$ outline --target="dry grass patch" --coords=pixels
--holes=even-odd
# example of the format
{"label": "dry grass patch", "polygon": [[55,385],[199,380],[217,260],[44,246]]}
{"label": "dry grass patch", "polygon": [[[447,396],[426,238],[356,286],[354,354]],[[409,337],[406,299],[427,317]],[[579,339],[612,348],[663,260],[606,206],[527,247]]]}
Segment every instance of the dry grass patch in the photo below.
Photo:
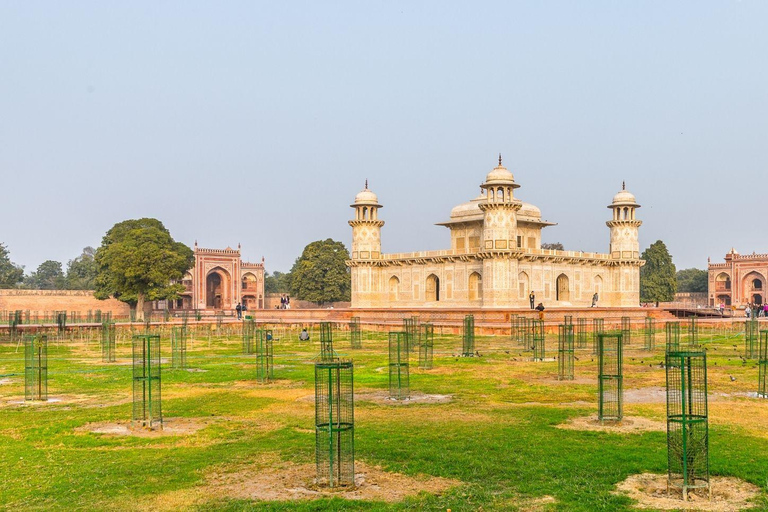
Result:
{"label": "dry grass patch", "polygon": [[616,493],[626,495],[637,501],[637,508],[661,510],[691,510],[721,512],[735,511],[750,508],[750,501],[759,495],[760,489],[752,484],[736,478],[728,477],[711,477],[711,500],[707,498],[705,490],[694,493],[689,493],[689,500],[684,502],[680,491],[676,489],[667,492],[667,476],[647,473],[637,475],[633,475],[617,485]]}
{"label": "dry grass patch", "polygon": [[621,422],[609,422],[601,423],[596,416],[581,417],[574,418],[565,423],[557,425],[557,428],[569,430],[579,430],[596,431],[629,434],[653,431],[666,431],[666,423],[636,416],[625,416]]}
{"label": "dry grass patch", "polygon": [[117,436],[128,436],[146,438],[154,438],[170,436],[178,436],[194,434],[218,420],[215,418],[164,418],[162,429],[150,429],[139,427],[133,427],[130,421],[104,422],[89,423],[75,429],[75,432],[84,433],[92,433]]}

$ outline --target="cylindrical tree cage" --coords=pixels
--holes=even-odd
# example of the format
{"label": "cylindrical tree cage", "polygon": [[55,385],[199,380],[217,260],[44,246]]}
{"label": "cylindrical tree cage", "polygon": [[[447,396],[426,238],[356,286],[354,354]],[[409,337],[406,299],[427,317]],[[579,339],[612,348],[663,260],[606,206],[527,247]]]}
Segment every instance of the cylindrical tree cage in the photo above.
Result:
{"label": "cylindrical tree cage", "polygon": [[350,337],[351,349],[358,349],[362,348],[362,334],[360,322],[360,317],[352,317],[349,325]]}
{"label": "cylindrical tree cage", "polygon": [[315,422],[316,444],[316,481],[318,485],[334,488],[341,486],[354,486],[354,402],[353,363],[349,361],[337,361],[315,362]]}
{"label": "cylindrical tree cage", "polygon": [[510,315],[510,340],[511,342],[520,344],[520,329],[519,331],[520,323],[520,316],[516,314]]}
{"label": "cylindrical tree cage", "polygon": [[133,397],[132,420],[133,425],[152,429],[157,427],[162,428],[161,388],[161,368],[160,335],[141,334],[132,336],[133,360]]}
{"label": "cylindrical tree cage", "polygon": [[760,341],[758,361],[759,369],[758,392],[758,396],[764,398],[768,398],[768,330],[760,331]]}
{"label": "cylindrical tree cage", "polygon": [[462,355],[465,357],[473,357],[475,350],[475,336],[474,315],[466,315],[463,322],[462,337]]}
{"label": "cylindrical tree cage", "polygon": [[573,316],[571,315],[564,315],[564,320],[563,325],[573,325]]}
{"label": "cylindrical tree cage", "polygon": [[48,400],[48,387],[47,383],[48,377],[47,354],[48,347],[47,336],[44,335],[24,336],[25,354],[25,399],[30,401],[35,400]]}
{"label": "cylindrical tree cage", "polygon": [[389,341],[389,395],[391,399],[402,400],[410,398],[409,375],[409,362],[408,335],[403,332],[390,332],[388,337]]}
{"label": "cylindrical tree cage", "polygon": [[419,348],[419,355],[418,368],[428,370],[433,368],[434,329],[433,323],[425,323],[420,326],[420,331],[421,340]]}
{"label": "cylindrical tree cage", "polygon": [[688,319],[688,343],[689,347],[697,347],[699,344],[699,337],[698,318],[695,316],[693,316]]}
{"label": "cylindrical tree cage", "polygon": [[243,321],[242,338],[242,350],[243,354],[252,354],[254,350],[253,346],[254,344],[254,337],[256,329],[256,325],[252,317]]}
{"label": "cylindrical tree cage", "polygon": [[545,357],[545,337],[544,324],[543,320],[532,320],[532,339],[533,361],[543,361]]}
{"label": "cylindrical tree cage", "polygon": [[572,323],[558,326],[558,380],[574,380],[574,327]]}
{"label": "cylindrical tree cage", "polygon": [[655,322],[654,318],[650,317],[645,318],[644,334],[644,338],[645,346],[644,347],[646,351],[651,351],[655,350],[655,339],[656,331]]}
{"label": "cylindrical tree cage", "polygon": [[171,339],[172,349],[172,367],[176,369],[183,369],[187,368],[187,326],[183,325],[179,327],[173,327]]}
{"label": "cylindrical tree cage", "polygon": [[116,328],[115,323],[111,322],[102,322],[101,336],[102,362],[115,362],[116,358]]}
{"label": "cylindrical tree cage", "polygon": [[680,351],[680,323],[675,321],[676,322],[667,322],[665,326],[665,336],[666,352],[676,352]]}
{"label": "cylindrical tree cage", "polygon": [[631,318],[626,316],[621,316],[621,326],[622,340],[625,346],[629,346],[631,343]]}
{"label": "cylindrical tree cage", "polygon": [[67,311],[59,311],[56,315],[56,320],[57,326],[59,333],[63,333],[66,329],[67,321]]}
{"label": "cylindrical tree cage", "polygon": [[577,348],[586,348],[587,346],[588,333],[587,328],[587,318],[577,318],[577,323],[575,327],[575,331],[576,345]]}
{"label": "cylindrical tree cage", "polygon": [[617,422],[622,420],[623,416],[623,342],[621,333],[600,333],[598,337],[598,418],[600,422]]}
{"label": "cylindrical tree cage", "polygon": [[745,322],[745,359],[753,359],[757,357],[758,347],[758,337],[759,331],[757,318],[753,316]]}
{"label": "cylindrical tree cage", "polygon": [[9,332],[9,337],[11,342],[15,340],[19,333],[18,327],[21,322],[21,311],[16,311],[14,312],[10,312],[8,316]]}
{"label": "cylindrical tree cage", "polygon": [[256,372],[257,381],[263,383],[267,383],[274,379],[273,354],[273,338],[271,330],[263,331],[259,329],[258,334],[255,338],[255,347],[257,363]]}
{"label": "cylindrical tree cage", "polygon": [[338,358],[333,349],[333,327],[331,322],[320,322],[320,342],[321,346],[320,361],[331,361]]}
{"label": "cylindrical tree cage", "polygon": [[682,492],[683,500],[687,500],[689,491],[697,489],[709,489],[708,426],[707,381],[706,355],[704,351],[679,351],[666,353],[667,418],[668,470],[668,484],[670,488],[679,488]]}
{"label": "cylindrical tree cage", "polygon": [[599,334],[604,332],[604,318],[593,318],[592,323],[592,353],[596,355],[598,354],[599,344]]}
{"label": "cylindrical tree cage", "polygon": [[521,318],[523,332],[521,338],[522,343],[522,347],[526,350],[532,350],[534,341],[533,340],[533,319],[525,317]]}

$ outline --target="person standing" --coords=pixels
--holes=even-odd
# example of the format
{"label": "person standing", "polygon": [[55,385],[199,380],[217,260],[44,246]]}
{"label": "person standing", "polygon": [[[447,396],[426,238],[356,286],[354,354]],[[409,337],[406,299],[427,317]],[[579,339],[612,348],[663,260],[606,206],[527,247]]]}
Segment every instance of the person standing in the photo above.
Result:
{"label": "person standing", "polygon": [[598,294],[596,291],[593,295],[592,300],[592,306],[590,307],[597,307],[598,298]]}
{"label": "person standing", "polygon": [[534,305],[535,303],[535,296],[534,291],[531,291],[529,295],[530,310],[531,309],[535,309]]}
{"label": "person standing", "polygon": [[238,302],[235,309],[236,309],[237,318],[238,320],[241,319],[242,315],[242,307],[240,302]]}

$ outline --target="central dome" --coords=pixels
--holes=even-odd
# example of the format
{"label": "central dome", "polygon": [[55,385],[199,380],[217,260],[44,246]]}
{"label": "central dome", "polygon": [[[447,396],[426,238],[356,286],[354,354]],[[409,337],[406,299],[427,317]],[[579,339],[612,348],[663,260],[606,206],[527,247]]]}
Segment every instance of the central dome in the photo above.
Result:
{"label": "central dome", "polygon": [[499,162],[497,166],[487,174],[485,182],[482,186],[484,188],[488,188],[496,186],[510,186],[514,188],[519,188],[519,185],[515,182],[513,174],[502,165],[501,155],[499,155]]}

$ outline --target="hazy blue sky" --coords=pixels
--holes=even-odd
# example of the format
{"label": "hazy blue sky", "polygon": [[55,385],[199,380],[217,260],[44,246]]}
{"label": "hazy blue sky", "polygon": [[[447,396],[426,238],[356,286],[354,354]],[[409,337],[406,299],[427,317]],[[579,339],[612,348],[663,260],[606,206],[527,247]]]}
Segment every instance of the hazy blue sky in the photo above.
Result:
{"label": "hazy blue sky", "polygon": [[350,244],[349,205],[367,178],[383,205],[383,250],[391,252],[449,248],[448,230],[432,225],[447,219],[451,207],[476,196],[484,176],[495,164],[499,151],[521,186],[517,196],[540,207],[545,218],[560,224],[545,230],[544,241],[559,241],[572,250],[608,251],[607,205],[624,180],[642,205],[641,249],[658,239],[665,240],[679,268],[705,267],[708,255],[719,260],[732,245],[742,252],[768,252],[768,1],[446,2],[36,2],[4,0],[0,5],[0,237],[9,248],[12,260],[32,270],[46,258],[65,262],[87,245],[98,246],[105,231],[118,221],[145,216],[160,218],[178,241],[217,249],[242,243],[245,259],[267,258],[267,270],[288,270],[307,242],[330,237]]}

